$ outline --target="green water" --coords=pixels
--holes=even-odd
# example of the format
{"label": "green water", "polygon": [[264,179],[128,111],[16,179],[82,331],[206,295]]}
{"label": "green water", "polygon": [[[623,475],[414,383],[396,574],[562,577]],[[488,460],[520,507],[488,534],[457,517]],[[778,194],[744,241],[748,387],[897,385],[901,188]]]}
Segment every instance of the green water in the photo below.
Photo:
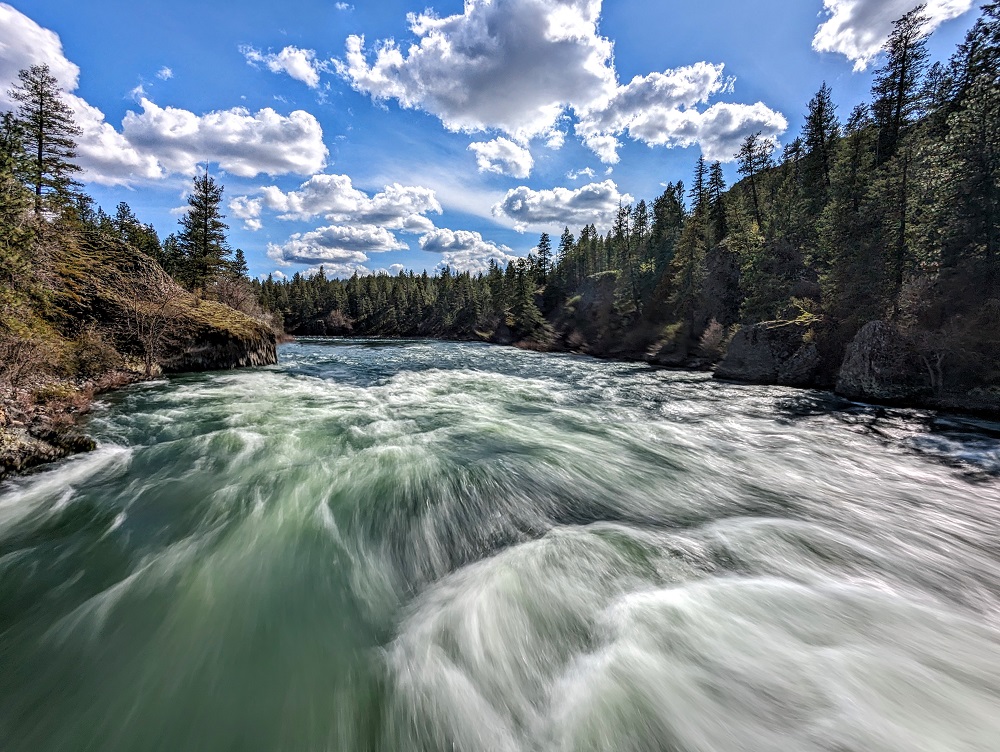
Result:
{"label": "green water", "polygon": [[824,394],[718,384],[701,375],[475,345],[315,340],[283,347],[276,368],[171,379],[113,394],[89,422],[100,449],[0,487],[0,750],[266,751],[359,750],[766,752],[958,752],[1000,749],[1000,426],[910,411],[890,411],[840,402]]}

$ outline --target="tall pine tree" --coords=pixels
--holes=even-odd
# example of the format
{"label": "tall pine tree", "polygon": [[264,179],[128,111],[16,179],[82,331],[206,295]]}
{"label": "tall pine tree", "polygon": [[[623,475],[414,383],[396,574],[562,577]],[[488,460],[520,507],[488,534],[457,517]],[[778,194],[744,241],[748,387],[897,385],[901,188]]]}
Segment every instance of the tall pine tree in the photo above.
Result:
{"label": "tall pine tree", "polygon": [[23,141],[26,154],[24,178],[35,194],[35,213],[41,213],[45,196],[50,195],[68,204],[72,193],[80,184],[71,177],[82,169],[72,161],[76,156],[76,138],[82,132],[75,122],[71,108],[63,101],[57,80],[51,73],[48,65],[35,65],[18,72],[20,85],[9,91],[10,98],[19,103],[17,115],[23,132]]}
{"label": "tall pine tree", "polygon": [[189,209],[180,221],[181,230],[177,237],[177,247],[185,260],[180,276],[182,282],[191,290],[204,289],[215,276],[227,268],[230,251],[225,232],[229,227],[222,221],[225,216],[220,211],[223,189],[208,173],[194,177],[194,189],[188,199]]}

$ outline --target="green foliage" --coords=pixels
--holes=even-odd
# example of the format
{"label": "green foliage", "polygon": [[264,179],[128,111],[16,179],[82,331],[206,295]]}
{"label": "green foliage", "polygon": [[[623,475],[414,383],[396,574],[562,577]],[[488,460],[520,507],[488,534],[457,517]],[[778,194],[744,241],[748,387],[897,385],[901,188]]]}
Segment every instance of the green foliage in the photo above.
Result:
{"label": "green foliage", "polygon": [[25,154],[23,165],[23,177],[35,194],[35,211],[41,213],[44,198],[49,197],[58,208],[65,204],[79,184],[72,176],[82,169],[73,162],[76,155],[76,138],[82,132],[74,121],[71,108],[63,101],[58,82],[47,65],[34,65],[19,72],[19,84],[8,93],[18,105],[17,117],[23,131],[23,143]]}
{"label": "green foliage", "polygon": [[223,189],[208,173],[194,177],[193,190],[188,198],[189,208],[180,221],[181,231],[176,238],[176,249],[183,261],[179,270],[180,280],[189,290],[204,290],[214,277],[228,269],[230,251],[225,232],[229,227],[223,222],[224,216],[220,211]]}

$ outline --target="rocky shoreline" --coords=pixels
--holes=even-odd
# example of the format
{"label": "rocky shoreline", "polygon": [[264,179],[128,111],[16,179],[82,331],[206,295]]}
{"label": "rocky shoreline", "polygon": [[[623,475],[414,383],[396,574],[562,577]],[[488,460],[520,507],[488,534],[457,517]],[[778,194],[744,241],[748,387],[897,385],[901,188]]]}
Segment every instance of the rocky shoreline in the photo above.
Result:
{"label": "rocky shoreline", "polygon": [[[46,380],[36,382],[0,403],[0,481],[72,455],[95,450],[96,442],[79,430],[79,420],[89,412],[95,399],[99,394],[147,380],[141,370],[114,370],[93,381],[78,383],[61,380]],[[224,330],[207,330],[185,347],[166,359],[156,374],[223,370],[270,365],[277,362],[276,337],[268,331],[259,337],[247,339]]]}

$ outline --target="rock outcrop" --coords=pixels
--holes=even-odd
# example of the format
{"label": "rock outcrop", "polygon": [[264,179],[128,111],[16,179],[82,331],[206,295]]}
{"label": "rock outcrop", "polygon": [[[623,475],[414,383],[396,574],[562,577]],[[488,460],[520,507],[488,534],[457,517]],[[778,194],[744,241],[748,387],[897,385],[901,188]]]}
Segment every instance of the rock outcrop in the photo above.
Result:
{"label": "rock outcrop", "polygon": [[9,430],[0,430],[0,480],[14,474],[23,473],[37,466],[56,461],[77,453],[92,451],[96,446],[94,440],[78,432],[72,431],[66,432],[51,430],[16,427]]}
{"label": "rock outcrop", "polygon": [[727,350],[726,355],[715,371],[715,378],[751,383],[796,386],[809,386],[813,384],[820,364],[820,355],[815,345],[805,340],[806,330],[797,325],[770,326],[764,323],[741,328],[734,337]]}
{"label": "rock outcrop", "polygon": [[928,386],[922,375],[923,371],[913,346],[895,326],[883,321],[873,321],[863,326],[848,347],[836,383],[836,392],[842,396],[853,399],[883,402],[910,402],[928,393]]}
{"label": "rock outcrop", "polygon": [[202,303],[183,326],[184,332],[175,346],[162,359],[161,365],[164,371],[173,373],[196,371],[223,370],[270,365],[277,362],[276,336],[270,328],[248,317],[240,315],[216,303]]}

